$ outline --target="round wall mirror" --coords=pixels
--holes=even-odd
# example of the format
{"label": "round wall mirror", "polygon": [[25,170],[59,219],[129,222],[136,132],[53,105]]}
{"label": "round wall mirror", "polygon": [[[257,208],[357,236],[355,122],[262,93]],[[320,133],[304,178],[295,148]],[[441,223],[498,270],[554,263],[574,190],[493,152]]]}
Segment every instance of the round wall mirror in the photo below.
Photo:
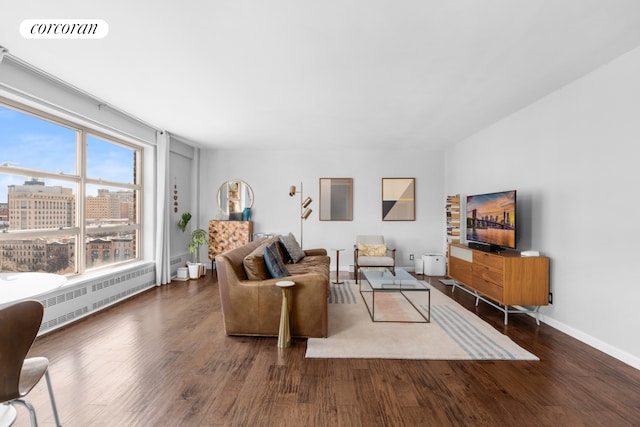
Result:
{"label": "round wall mirror", "polygon": [[219,209],[229,217],[229,220],[242,220],[242,213],[245,208],[250,208],[253,206],[254,196],[252,188],[245,182],[241,180],[229,180],[222,183],[217,192],[217,200]]}

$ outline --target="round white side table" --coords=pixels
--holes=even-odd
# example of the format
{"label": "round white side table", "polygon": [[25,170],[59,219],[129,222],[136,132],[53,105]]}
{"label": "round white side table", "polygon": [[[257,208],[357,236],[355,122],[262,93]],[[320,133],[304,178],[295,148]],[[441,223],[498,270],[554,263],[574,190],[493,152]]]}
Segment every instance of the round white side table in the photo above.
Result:
{"label": "round white side table", "polygon": [[280,322],[279,329],[278,342],[277,346],[280,348],[285,348],[289,347],[291,343],[291,339],[289,317],[288,296],[289,288],[294,286],[296,282],[290,281],[279,281],[275,284],[282,289],[282,302]]}
{"label": "round white side table", "polygon": [[332,250],[336,252],[336,279],[331,283],[338,284],[343,284],[344,282],[345,281],[340,281],[339,276],[339,253],[345,249],[342,248],[333,248],[329,250]]}

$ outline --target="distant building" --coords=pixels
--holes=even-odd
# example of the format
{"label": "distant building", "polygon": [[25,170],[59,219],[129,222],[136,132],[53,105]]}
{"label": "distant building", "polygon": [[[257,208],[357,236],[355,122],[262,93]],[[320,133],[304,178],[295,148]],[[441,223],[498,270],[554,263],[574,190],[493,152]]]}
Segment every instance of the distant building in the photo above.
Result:
{"label": "distant building", "polygon": [[44,238],[37,238],[35,239],[19,239],[0,242],[0,249],[3,271],[46,271],[46,249],[47,243]]}
{"label": "distant building", "polygon": [[46,245],[46,252],[47,272],[56,273],[63,273],[75,271],[75,239],[66,239],[61,241],[55,241],[51,242]]}
{"label": "distant building", "polygon": [[86,246],[86,264],[88,268],[109,264],[116,262],[125,261],[132,258],[134,253],[133,247],[134,243],[133,237],[117,237],[112,238],[96,238],[88,240]]}
{"label": "distant building", "polygon": [[[72,189],[59,186],[46,186],[43,180],[30,178],[22,185],[8,185],[8,203],[0,203],[0,228],[9,233],[13,230],[55,229],[74,227],[76,219],[75,196]],[[76,239],[68,236],[53,236],[28,239],[13,239],[0,241],[0,271],[44,271],[63,274],[75,272]],[[135,196],[133,191],[110,191],[106,189],[100,189],[97,196],[88,196],[86,200],[87,224],[100,226],[133,223]],[[94,232],[92,236],[85,241],[85,257],[87,269],[135,258],[135,234],[129,235],[115,234],[102,227],[103,232]]]}
{"label": "distant building", "polygon": [[113,250],[113,261],[117,262],[121,261],[125,261],[133,258],[134,254],[134,239],[131,237],[126,237],[122,238],[112,238]]}
{"label": "distant building", "polygon": [[87,212],[86,216],[88,224],[109,224],[126,222],[133,223],[133,211],[134,195],[133,191],[112,191],[105,189],[98,189],[98,196],[87,196],[86,201],[86,208]]}
{"label": "distant building", "polygon": [[0,229],[4,229],[8,228],[9,224],[8,209],[8,203],[4,202],[0,202]]}
{"label": "distant building", "polygon": [[8,212],[9,228],[14,230],[37,229],[50,229],[64,227],[74,227],[76,218],[75,199],[72,189],[59,186],[45,186],[42,180],[33,178],[25,181],[24,185],[8,185]]}

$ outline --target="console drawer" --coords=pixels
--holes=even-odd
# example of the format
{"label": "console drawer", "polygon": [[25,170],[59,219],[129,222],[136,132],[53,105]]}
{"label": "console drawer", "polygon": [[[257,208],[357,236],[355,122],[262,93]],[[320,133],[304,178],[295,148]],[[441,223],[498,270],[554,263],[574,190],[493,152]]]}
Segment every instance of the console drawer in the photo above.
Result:
{"label": "console drawer", "polygon": [[474,264],[482,264],[488,267],[502,271],[504,268],[504,257],[494,255],[487,253],[476,251],[473,256],[473,260]]}
{"label": "console drawer", "polygon": [[489,298],[498,302],[503,302],[503,287],[487,281],[474,275],[472,287],[481,294],[485,295]]}
{"label": "console drawer", "polygon": [[474,281],[476,277],[477,277],[486,281],[502,287],[504,284],[504,275],[502,270],[496,270],[488,268],[482,265],[474,265],[473,270]]}

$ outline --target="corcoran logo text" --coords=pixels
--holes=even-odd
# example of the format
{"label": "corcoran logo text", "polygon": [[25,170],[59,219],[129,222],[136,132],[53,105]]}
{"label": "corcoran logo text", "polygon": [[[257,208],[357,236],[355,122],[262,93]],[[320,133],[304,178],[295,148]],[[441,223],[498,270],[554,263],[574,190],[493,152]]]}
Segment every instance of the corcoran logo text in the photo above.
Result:
{"label": "corcoran logo text", "polygon": [[31,39],[99,39],[103,38],[108,34],[109,28],[108,24],[104,20],[98,19],[26,19],[20,25],[20,32],[23,37]]}

